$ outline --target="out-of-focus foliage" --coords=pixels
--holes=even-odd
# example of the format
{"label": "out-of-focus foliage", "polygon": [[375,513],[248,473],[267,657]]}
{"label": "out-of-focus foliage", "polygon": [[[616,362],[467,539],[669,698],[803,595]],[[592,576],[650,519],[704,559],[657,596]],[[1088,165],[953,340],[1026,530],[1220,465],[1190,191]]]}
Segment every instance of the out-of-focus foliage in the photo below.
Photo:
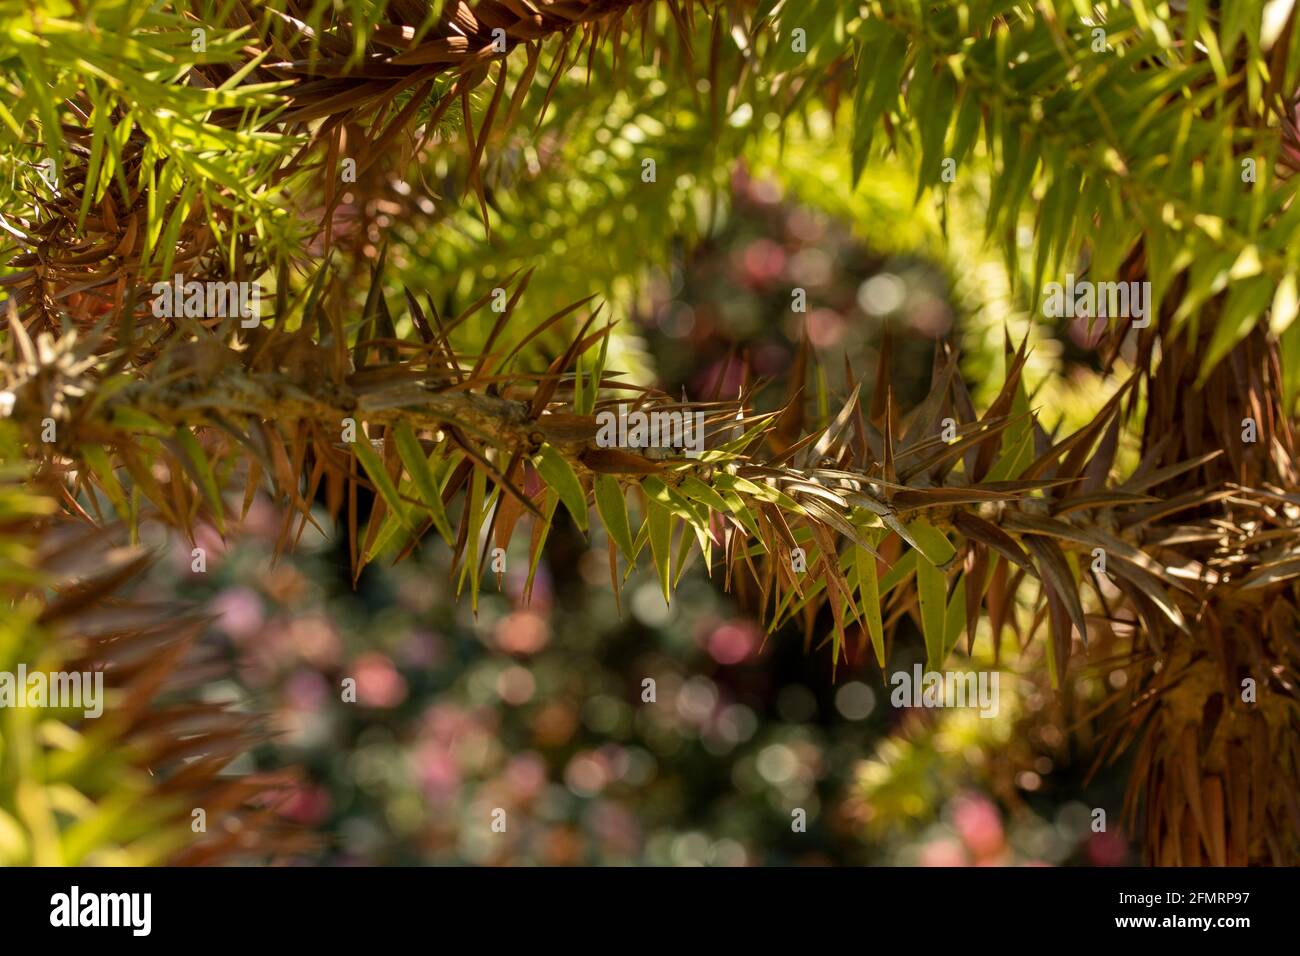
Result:
{"label": "out-of-focus foliage", "polygon": [[[0,865],[141,865],[265,859],[271,853],[302,852],[312,840],[284,830],[273,797],[284,799],[293,780],[284,775],[225,776],[231,757],[257,741],[257,721],[202,698],[196,688],[206,669],[188,655],[202,619],[164,603],[123,600],[113,594],[149,564],[147,553],[115,546],[110,536],[61,516],[55,488],[45,481],[33,481],[31,465],[23,461],[13,427],[0,422],[0,542],[0,588],[8,607],[0,626],[0,671],[9,682],[31,673],[75,675],[79,694],[74,701],[55,701],[52,679],[47,688],[48,706],[10,702],[0,708]],[[213,831],[195,828],[195,810],[214,816]],[[27,698],[27,686],[21,683],[16,693]]]}
{"label": "out-of-focus foliage", "polygon": [[[539,575],[530,607],[518,607],[521,572],[483,595],[477,618],[451,597],[444,555],[434,549],[389,569],[370,568],[355,591],[342,571],[347,560],[310,534],[294,559],[268,572],[276,525],[266,503],[256,503],[238,548],[223,553],[215,534],[203,534],[214,558],[207,579],[190,575],[188,551],[178,546],[151,584],[203,602],[216,619],[205,640],[237,663],[233,679],[211,689],[214,695],[271,711],[276,743],[261,759],[301,762],[307,778],[284,805],[285,815],[326,838],[303,862],[390,864],[430,863],[732,865],[847,863],[952,865],[954,836],[973,862],[1119,862],[1123,837],[1110,834],[1111,857],[1087,855],[1095,838],[1082,804],[1057,793],[1037,801],[1027,789],[1006,805],[981,793],[1000,768],[1013,714],[991,721],[959,714],[897,727],[880,676],[865,669],[831,683],[823,658],[805,656],[796,640],[768,640],[697,572],[688,572],[668,608],[653,579],[641,574],[629,584],[623,621],[601,579],[603,559],[569,532]],[[356,703],[342,703],[342,679],[356,680]],[[498,807],[507,813],[504,834],[487,826]],[[654,703],[642,701],[642,678],[656,680]],[[797,808],[808,814],[806,832],[791,828]]]}
{"label": "out-of-focus foliage", "polygon": [[[1007,633],[1063,698],[1104,672],[1110,720],[1099,753],[1137,752],[1129,808],[1143,807],[1147,854],[1161,863],[1290,861],[1300,852],[1294,817],[1300,712],[1294,681],[1300,578],[1294,420],[1300,335],[1294,183],[1300,18],[1291,3],[1239,0],[1230,5],[1071,0],[650,2],[464,3],[75,4],[0,5],[0,79],[15,106],[0,109],[5,338],[3,409],[22,437],[22,452],[72,516],[99,527],[233,528],[261,493],[279,510],[278,553],[322,519],[344,531],[352,578],[439,535],[450,546],[457,597],[478,608],[495,549],[521,548],[536,568],[559,515],[604,543],[614,599],[642,561],[668,602],[687,568],[704,564],[774,631],[790,623],[840,666],[856,643],[883,669],[911,624],[933,669],[960,655],[1000,660]],[[969,332],[937,342],[920,390],[893,387],[899,358],[883,339],[872,370],[826,366],[811,333],[792,360],[776,400],[745,355],[734,393],[684,398],[653,388],[637,342],[615,333],[656,269],[727,226],[725,186],[739,164],[770,170],[865,233],[873,212],[907,225],[879,245],[896,256],[926,253],[952,275]],[[1101,378],[1056,383],[1066,352],[1030,354],[1043,329],[1010,329],[1041,310],[1044,283],[1069,275],[1150,284],[1149,325],[1127,316],[1067,334]],[[651,412],[705,414],[708,450],[698,458],[607,447],[596,416],[631,398]],[[174,270],[199,283],[257,283],[266,293],[249,315],[149,303]],[[886,279],[865,297],[877,307],[898,290]],[[1245,679],[1268,691],[1258,708],[1238,690]]]}
{"label": "out-of-focus foliage", "polygon": [[[328,837],[306,860],[336,863],[626,863],[727,865],[777,863],[1114,863],[1125,859],[1122,834],[1091,834],[1084,804],[1114,804],[1115,776],[1100,795],[1071,780],[1083,771],[1041,738],[1060,739],[1053,716],[1025,720],[1009,706],[993,720],[958,714],[899,718],[879,671],[857,652],[832,681],[828,654],[807,655],[788,629],[769,637],[694,569],[687,571],[668,606],[647,569],[628,580],[621,622],[604,578],[604,555],[561,520],[537,574],[531,606],[519,606],[527,551],[509,553],[503,591],[486,586],[476,615],[452,597],[445,552],[436,544],[392,568],[371,564],[353,590],[343,554],[309,528],[294,559],[271,566],[276,524],[273,510],[259,498],[230,550],[209,527],[197,539],[211,556],[208,576],[193,575],[189,548],[176,541],[150,587],[201,604],[216,617],[204,644],[231,661],[234,678],[210,689],[213,696],[272,712],[278,735],[257,757],[274,765],[301,761],[309,777],[283,808],[290,818]],[[894,326],[898,354],[925,358],[938,275],[912,261],[905,306],[885,316],[860,309],[864,285],[900,266],[853,242],[844,226],[812,207],[780,202],[776,183],[737,176],[728,228],[653,283],[643,331],[655,365],[694,384],[720,373],[727,341],[762,342],[776,364],[793,356],[803,331],[784,306],[788,281],[806,281],[818,306],[806,317],[831,337],[818,342],[860,361],[865,346],[847,331],[870,321]],[[923,650],[920,633],[911,629],[897,647],[895,664],[905,670]],[[901,361],[895,388],[923,390],[920,364]],[[495,808],[507,810],[508,829],[499,835],[485,826]],[[356,679],[357,703],[342,702],[341,682]],[[656,701],[643,702],[641,680],[656,679]],[[808,814],[805,833],[791,828],[796,808]],[[1035,690],[1036,708],[1052,698]]]}

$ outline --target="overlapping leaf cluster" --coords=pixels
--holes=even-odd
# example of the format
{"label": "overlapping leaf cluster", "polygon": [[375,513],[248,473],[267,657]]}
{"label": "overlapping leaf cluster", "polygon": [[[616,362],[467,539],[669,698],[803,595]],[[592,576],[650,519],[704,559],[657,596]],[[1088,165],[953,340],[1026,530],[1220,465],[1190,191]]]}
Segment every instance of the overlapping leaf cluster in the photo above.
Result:
{"label": "overlapping leaf cluster", "polygon": [[74,519],[63,509],[58,484],[32,476],[31,464],[23,460],[11,425],[0,430],[3,470],[0,491],[3,526],[0,582],[8,607],[0,637],[0,669],[12,677],[19,670],[74,673],[89,684],[91,673],[102,672],[105,696],[102,717],[86,721],[75,709],[10,706],[0,709],[0,865],[101,865],[200,864],[211,861],[254,861],[304,845],[304,835],[284,828],[276,812],[293,782],[291,775],[228,775],[229,764],[266,733],[258,720],[225,704],[201,700],[201,683],[211,669],[192,654],[203,620],[191,610],[117,595],[153,560],[147,550],[119,546],[120,528],[111,523],[97,529]]}
{"label": "overlapping leaf cluster", "polygon": [[[1145,741],[1134,793],[1144,793],[1150,850],[1162,862],[1286,860],[1296,855],[1295,790],[1237,770],[1275,765],[1296,781],[1297,495],[1292,431],[1297,363],[1293,103],[1300,61],[1296,17],[1260,0],[1172,13],[1166,4],[907,0],[700,3],[623,0],[357,4],[352,14],[286,1],[249,10],[130,4],[3,8],[17,107],[0,113],[11,174],[5,197],[8,412],[44,478],[62,486],[65,509],[93,526],[160,520],[189,534],[203,520],[224,532],[262,489],[284,507],[283,547],[300,535],[319,500],[348,534],[355,567],[412,549],[434,531],[453,549],[461,585],[473,601],[498,549],[526,533],[534,568],[560,505],[581,530],[603,529],[615,589],[646,552],[667,598],[690,560],[702,560],[726,586],[750,595],[774,627],[796,618],[840,660],[850,639],[871,646],[882,667],[901,617],[917,621],[932,668],[983,633],[1045,639],[1052,682],[1060,687],[1091,636],[1125,640],[1129,682],[1114,744]],[[610,133],[607,122],[582,120],[583,105],[657,74],[701,91],[697,126],[727,150],[649,151],[676,167],[647,189],[635,146],[607,151],[624,184],[567,213],[600,217],[644,203],[660,213],[624,219],[674,225],[694,217],[675,189],[715,183],[756,110],[787,123],[816,108],[852,123],[854,174],[885,149],[915,164],[918,197],[943,190],[945,161],[989,177],[987,231],[1015,260],[1023,226],[1033,224],[1034,289],[1063,271],[1152,283],[1157,319],[1149,329],[1111,328],[1112,357],[1134,347],[1139,369],[1084,428],[1059,436],[1041,427],[1023,379],[1026,349],[1007,341],[1004,382],[990,405],[976,409],[948,345],[938,347],[929,396],[912,410],[895,407],[887,349],[868,397],[849,369],[847,393],[832,401],[810,355],[800,355],[779,408],[759,411],[763,382],[691,403],[640,385],[610,363],[611,321],[584,288],[529,313],[529,284],[546,270],[545,248],[519,261],[493,251],[493,238],[559,237],[568,219],[545,210],[565,193],[501,175],[500,165],[559,102],[574,112],[546,129],[553,146]],[[457,267],[488,259],[495,288],[454,275],[432,296],[388,278],[415,274],[408,244],[389,252],[383,230],[409,207],[393,199],[432,169],[444,185],[428,225],[483,228],[455,252]],[[191,279],[261,281],[268,293],[260,324],[154,315],[147,289],[176,269]],[[596,415],[619,406],[707,415],[706,453],[696,459],[601,447]],[[638,277],[638,243],[618,241],[600,271],[607,282]],[[1122,429],[1142,430],[1140,464],[1123,473],[1114,459]],[[1243,707],[1238,685],[1244,675],[1266,686],[1268,706]],[[1262,440],[1243,445],[1238,421],[1253,419]],[[54,152],[52,186],[31,165]]]}

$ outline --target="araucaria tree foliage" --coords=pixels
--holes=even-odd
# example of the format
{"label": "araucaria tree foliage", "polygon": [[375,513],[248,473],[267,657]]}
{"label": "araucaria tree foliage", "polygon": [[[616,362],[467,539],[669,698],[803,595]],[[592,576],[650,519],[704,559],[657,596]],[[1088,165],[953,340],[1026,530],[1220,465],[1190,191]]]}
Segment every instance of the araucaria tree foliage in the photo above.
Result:
{"label": "araucaria tree foliage", "polygon": [[[258,731],[216,705],[153,704],[197,623],[116,597],[144,559],[92,557],[159,522],[189,536],[200,522],[230,534],[259,490],[283,508],[283,549],[325,510],[348,540],[355,569],[423,547],[450,547],[465,600],[475,601],[507,549],[536,564],[557,519],[606,541],[615,591],[640,558],[670,597],[684,566],[700,561],[774,626],[794,619],[837,660],[859,640],[884,668],[900,619],[920,626],[930,668],[1007,640],[1093,734],[1097,760],[1130,759],[1129,811],[1150,861],[1164,865],[1300,863],[1300,501],[1294,426],[1300,379],[1300,207],[1295,202],[1300,21],[1290,0],[531,0],[223,3],[126,0],[0,2],[3,310],[3,584],[13,608],[0,632],[0,668],[84,659],[104,668],[110,693],[104,721],[0,710],[0,861],[208,861],[273,851],[290,837],[258,822],[274,803],[276,781],[218,774]],[[654,388],[621,326],[646,270],[725,216],[722,185],[738,162],[781,170],[811,147],[827,171],[819,201],[847,209],[876,176],[906,170],[925,246],[955,274],[1001,268],[1012,306],[1047,324],[1057,315],[1098,314],[1107,358],[1093,415],[1075,428],[1037,398],[1031,333],[995,322],[936,344],[929,395],[904,409],[891,390],[888,347],[878,369],[828,369],[805,347],[777,399],[746,371],[739,394],[674,397]],[[700,455],[603,440],[600,423],[619,410],[703,417]],[[205,836],[190,827],[196,805],[243,821]],[[993,351],[1002,380],[974,382],[962,369]],[[1076,694],[1079,682],[1119,671],[1104,696]]]}

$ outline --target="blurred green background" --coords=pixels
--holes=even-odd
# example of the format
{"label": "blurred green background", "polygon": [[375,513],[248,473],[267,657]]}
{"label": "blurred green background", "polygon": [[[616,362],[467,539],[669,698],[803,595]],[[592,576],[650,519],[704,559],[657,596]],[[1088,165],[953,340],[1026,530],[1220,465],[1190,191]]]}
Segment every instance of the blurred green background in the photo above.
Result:
{"label": "blurred green background", "polygon": [[[274,560],[279,517],[258,498],[231,549],[211,530],[198,542],[208,553],[208,574],[190,574],[190,545],[174,539],[152,587],[202,603],[213,619],[198,652],[234,678],[210,685],[208,695],[269,716],[274,737],[232,771],[302,764],[307,780],[285,807],[286,816],[321,835],[317,851],[289,862],[320,864],[987,865],[1113,865],[1131,861],[1128,843],[1116,823],[1097,835],[1089,827],[1092,806],[1119,807],[1123,768],[1109,768],[1085,784],[1088,767],[1070,754],[1063,717],[1046,689],[1004,672],[1004,707],[992,721],[968,711],[894,710],[880,671],[855,645],[833,675],[828,648],[806,647],[801,633],[767,632],[695,563],[668,608],[650,571],[635,572],[615,607],[603,540],[587,541],[559,514],[528,606],[520,601],[527,570],[527,535],[517,536],[500,590],[490,574],[476,614],[456,597],[445,546],[433,537],[400,565],[372,564],[353,586],[341,533],[327,540],[309,529],[294,552]],[[954,276],[921,253],[868,248],[846,218],[805,203],[776,180],[742,166],[731,174],[727,217],[687,254],[684,243],[652,267],[630,307],[633,326],[622,338],[627,353],[654,367],[662,388],[700,398],[737,389],[742,359],[761,377],[782,378],[805,331],[824,368],[872,375],[885,329],[893,335],[892,386],[905,405],[926,393],[936,337],[961,340],[973,391],[1002,341],[993,337],[986,287],[972,305],[972,276]],[[1066,362],[1065,388],[1090,376],[1087,340],[1064,329],[1043,332],[1034,361]],[[920,638],[904,618],[891,648],[890,673],[924,659]],[[790,288],[807,289],[808,312],[791,312]],[[897,198],[885,213],[901,224],[914,214]],[[886,177],[877,179],[876,193],[903,195]],[[356,703],[342,700],[342,682],[356,680]],[[642,701],[644,679],[655,680],[655,702]],[[490,827],[496,809],[505,810],[505,833]],[[867,222],[891,234],[885,217],[868,214]]]}

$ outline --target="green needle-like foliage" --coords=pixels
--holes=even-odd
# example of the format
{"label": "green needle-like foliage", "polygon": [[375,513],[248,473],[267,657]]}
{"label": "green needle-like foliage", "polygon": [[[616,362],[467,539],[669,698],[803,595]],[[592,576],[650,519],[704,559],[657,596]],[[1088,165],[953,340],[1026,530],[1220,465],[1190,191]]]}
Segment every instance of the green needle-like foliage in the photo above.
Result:
{"label": "green needle-like foliage", "polygon": [[[282,548],[292,547],[320,501],[348,536],[355,571],[440,536],[452,550],[463,599],[476,602],[496,549],[524,539],[534,568],[558,514],[607,541],[613,589],[638,562],[652,566],[669,600],[685,564],[699,560],[777,626],[794,620],[841,661],[850,639],[868,644],[883,668],[902,616],[918,623],[932,669],[985,635],[1041,644],[1052,685],[1065,693],[1097,641],[1131,676],[1111,701],[1114,751],[1137,747],[1132,793],[1151,860],[1169,865],[1299,860],[1300,711],[1296,695],[1300,504],[1293,427],[1300,357],[1294,106],[1300,82],[1300,21],[1288,3],[1041,0],[785,0],[592,0],[233,5],[111,2],[0,4],[0,136],[7,410],[17,449],[67,520],[102,529],[159,521],[190,535],[201,520],[222,529],[264,489],[284,509]],[[835,155],[846,190],[886,158],[909,171],[918,214],[951,266],[984,253],[968,232],[949,236],[948,189],[961,180],[955,229],[977,212],[1025,309],[1041,315],[1044,284],[1065,278],[1150,283],[1149,323],[1110,319],[1107,398],[1080,428],[1044,426],[1025,380],[1029,339],[977,343],[1003,363],[987,400],[972,399],[954,343],[938,342],[928,396],[901,409],[891,388],[888,348],[866,389],[859,369],[831,396],[816,356],[802,352],[777,406],[750,375],[739,394],[680,399],[655,389],[619,326],[649,267],[664,263],[669,241],[696,242],[726,211],[722,186],[737,162],[781,165],[779,146],[828,116],[849,130]],[[5,722],[0,747],[0,851],[15,859],[80,860],[134,839],[33,817],[55,786],[22,763],[24,729]],[[646,412],[703,414],[706,452],[696,458],[607,446],[599,417],[627,402]],[[257,283],[263,294],[253,316],[156,309],[156,282]],[[65,781],[101,807],[146,805],[138,795]],[[6,540],[5,562],[22,572],[35,559]],[[179,773],[172,785],[183,807],[200,784]],[[1122,433],[1141,444],[1136,463],[1120,457]]]}

